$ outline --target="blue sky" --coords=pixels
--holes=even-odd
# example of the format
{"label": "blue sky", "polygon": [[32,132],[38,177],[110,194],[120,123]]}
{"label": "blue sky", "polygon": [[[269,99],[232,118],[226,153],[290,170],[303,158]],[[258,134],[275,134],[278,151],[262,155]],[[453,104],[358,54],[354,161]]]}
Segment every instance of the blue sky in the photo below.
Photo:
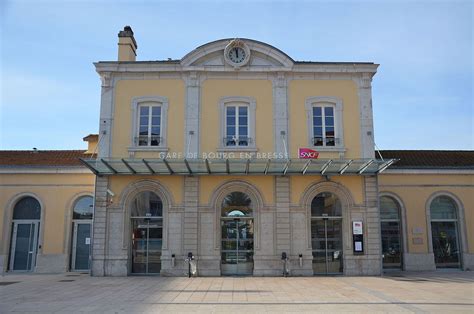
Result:
{"label": "blue sky", "polygon": [[297,60],[328,61],[371,61],[381,64],[373,82],[373,98],[376,144],[381,149],[474,149],[473,102],[473,1],[324,1],[210,1],[202,2],[114,1],[14,1],[2,0],[0,4],[1,50],[1,69],[0,149],[81,149],[85,147],[82,137],[90,133],[97,133],[100,98],[100,80],[92,65],[94,61],[117,60],[117,33],[125,25],[132,25],[138,45],[138,60],[178,59],[199,45],[221,38],[240,37],[256,39],[273,45]]}

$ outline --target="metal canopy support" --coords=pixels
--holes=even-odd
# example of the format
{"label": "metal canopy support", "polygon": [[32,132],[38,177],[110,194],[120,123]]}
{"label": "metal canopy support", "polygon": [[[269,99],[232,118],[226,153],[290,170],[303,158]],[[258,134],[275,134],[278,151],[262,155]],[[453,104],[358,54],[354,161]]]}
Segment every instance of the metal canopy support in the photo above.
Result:
{"label": "metal canopy support", "polygon": [[270,164],[271,160],[269,159],[268,158],[264,171],[265,176],[268,172],[268,171]]}
{"label": "metal canopy support", "polygon": [[131,164],[128,164],[126,160],[122,158],[121,161],[122,159],[122,161],[125,165],[133,174],[137,174],[137,172],[129,165]]}
{"label": "metal canopy support", "polygon": [[230,159],[224,159],[216,160],[214,165],[210,166],[213,160],[208,159],[179,159],[151,158],[145,159],[107,158],[89,159],[80,157],[80,161],[97,176],[118,175],[173,175],[203,175],[226,174],[250,175],[254,174],[267,175],[319,175],[325,176],[338,175],[375,175],[382,172],[391,167],[396,163],[398,159],[387,159],[383,161],[374,159],[334,159],[318,160],[310,159],[306,160],[298,159],[273,159],[274,164],[272,164],[272,159],[261,160],[247,159],[236,160]]}
{"label": "metal canopy support", "polygon": [[378,174],[385,170],[386,169],[396,161],[397,161],[396,159],[392,159],[390,160],[385,163],[378,169],[376,173]]}
{"label": "metal canopy support", "polygon": [[358,173],[359,174],[361,174],[375,161],[372,159],[368,161],[359,168]]}
{"label": "metal canopy support", "polygon": [[302,170],[302,174],[304,175],[309,167],[312,161],[313,160],[309,159],[304,166]]}
{"label": "metal canopy support", "polygon": [[145,159],[142,159],[142,161],[150,172],[151,174],[155,174],[156,173]]}
{"label": "metal canopy support", "polygon": [[209,162],[207,158],[205,159],[205,163],[208,174],[211,174],[211,171]]}
{"label": "metal canopy support", "polygon": [[90,170],[96,175],[99,175],[99,172],[93,167],[89,165],[86,161],[81,158],[78,159]]}
{"label": "metal canopy support", "polygon": [[351,160],[350,160],[340,169],[339,174],[343,174],[349,167],[353,162],[352,158]]}
{"label": "metal canopy support", "polygon": [[283,175],[287,175],[286,174],[291,163],[291,161],[289,158],[285,165],[283,172]]}
{"label": "metal canopy support", "polygon": [[332,163],[333,161],[332,159],[328,161],[323,165],[323,167],[321,169],[321,175],[324,175],[327,170]]}
{"label": "metal canopy support", "polygon": [[[167,160],[166,159],[162,159],[163,162],[168,170],[170,174],[173,174],[174,172],[170,166]],[[184,161],[186,165],[187,166],[189,171],[190,171],[189,166],[187,163],[186,158]]]}
{"label": "metal canopy support", "polygon": [[119,173],[107,162],[104,159],[100,159],[103,164],[110,170],[115,174]]}
{"label": "metal canopy support", "polygon": [[184,162],[188,171],[191,176],[193,173],[187,160],[188,159],[184,159]]}

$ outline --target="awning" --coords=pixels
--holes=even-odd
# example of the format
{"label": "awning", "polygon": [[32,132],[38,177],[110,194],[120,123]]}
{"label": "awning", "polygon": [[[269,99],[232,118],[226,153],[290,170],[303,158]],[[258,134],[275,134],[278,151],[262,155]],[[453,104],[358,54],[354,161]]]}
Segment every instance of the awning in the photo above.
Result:
{"label": "awning", "polygon": [[373,175],[381,172],[398,160],[394,159],[385,160],[373,159],[266,159],[153,159],[118,159],[110,158],[84,159],[79,159],[94,173],[99,176],[108,175]]}

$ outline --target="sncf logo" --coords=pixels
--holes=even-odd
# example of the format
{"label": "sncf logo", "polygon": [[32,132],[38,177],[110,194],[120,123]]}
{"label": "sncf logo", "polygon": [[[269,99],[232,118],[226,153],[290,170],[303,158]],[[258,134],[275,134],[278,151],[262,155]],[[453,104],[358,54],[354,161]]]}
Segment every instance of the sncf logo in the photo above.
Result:
{"label": "sncf logo", "polygon": [[299,148],[298,155],[300,159],[317,159],[319,155],[320,154],[316,151],[308,148]]}

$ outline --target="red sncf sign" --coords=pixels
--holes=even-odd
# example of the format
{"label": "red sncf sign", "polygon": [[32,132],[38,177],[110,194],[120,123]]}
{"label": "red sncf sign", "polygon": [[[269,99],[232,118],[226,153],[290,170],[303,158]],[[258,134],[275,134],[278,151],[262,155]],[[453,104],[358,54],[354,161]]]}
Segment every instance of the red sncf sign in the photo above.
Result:
{"label": "red sncf sign", "polygon": [[298,153],[298,157],[301,159],[317,159],[319,155],[320,154],[316,151],[308,148],[299,148]]}

